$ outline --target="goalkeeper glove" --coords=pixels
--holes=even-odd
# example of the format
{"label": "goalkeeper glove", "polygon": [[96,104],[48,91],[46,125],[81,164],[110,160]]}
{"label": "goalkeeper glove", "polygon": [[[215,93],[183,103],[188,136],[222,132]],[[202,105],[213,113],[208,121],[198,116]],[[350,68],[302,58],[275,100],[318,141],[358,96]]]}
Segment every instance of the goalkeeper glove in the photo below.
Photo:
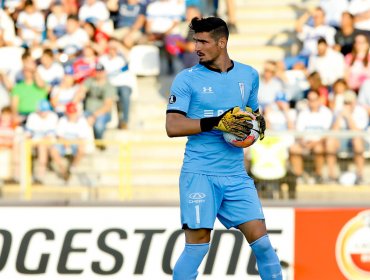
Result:
{"label": "goalkeeper glove", "polygon": [[244,139],[249,135],[251,130],[253,126],[251,122],[248,121],[253,120],[251,116],[242,112],[239,107],[233,107],[225,112],[221,115],[217,117],[203,118],[200,121],[200,125],[203,132],[212,130],[214,128],[222,131],[231,133],[239,137]]}
{"label": "goalkeeper glove", "polygon": [[259,125],[259,128],[260,140],[263,140],[264,138],[264,133],[266,129],[266,123],[264,117],[258,111],[258,113],[251,111],[253,110],[249,107],[246,107],[246,111],[249,112],[253,113],[256,117],[256,119]]}

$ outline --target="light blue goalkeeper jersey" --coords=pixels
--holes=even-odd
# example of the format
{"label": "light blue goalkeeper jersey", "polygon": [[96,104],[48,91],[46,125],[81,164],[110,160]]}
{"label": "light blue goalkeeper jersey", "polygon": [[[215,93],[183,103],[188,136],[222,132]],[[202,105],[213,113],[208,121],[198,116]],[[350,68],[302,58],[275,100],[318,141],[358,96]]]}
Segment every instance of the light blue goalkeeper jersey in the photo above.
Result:
{"label": "light blue goalkeeper jersey", "polygon": [[[235,106],[239,106],[242,110],[247,106],[252,108],[253,112],[258,109],[258,102],[257,98],[259,82],[259,77],[257,71],[251,67],[234,61],[234,66],[230,68],[227,72],[219,72],[208,68],[200,64],[184,70],[177,75],[172,83],[167,112],[175,112],[184,114],[187,118],[196,119],[218,116],[227,110]],[[243,149],[239,148],[233,147],[224,140],[221,132],[217,130],[213,130],[209,132],[204,132],[194,135],[188,136],[182,169],[183,172],[189,172],[212,175],[237,175],[246,173],[243,158]]]}

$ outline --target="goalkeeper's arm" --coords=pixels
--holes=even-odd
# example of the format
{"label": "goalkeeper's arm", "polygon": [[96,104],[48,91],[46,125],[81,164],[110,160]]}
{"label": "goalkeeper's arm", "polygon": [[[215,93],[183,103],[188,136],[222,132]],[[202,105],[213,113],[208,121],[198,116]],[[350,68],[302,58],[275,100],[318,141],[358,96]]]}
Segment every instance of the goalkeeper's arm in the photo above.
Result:
{"label": "goalkeeper's arm", "polygon": [[213,128],[232,133],[241,137],[245,137],[250,133],[251,124],[246,121],[255,118],[253,115],[244,112],[240,112],[239,107],[235,107],[230,109],[223,114],[217,117],[204,118],[200,119],[193,119],[187,118],[185,113],[181,111],[171,110],[167,111],[166,118],[166,129],[168,137],[173,137],[186,136],[196,134],[203,132],[212,130]]}

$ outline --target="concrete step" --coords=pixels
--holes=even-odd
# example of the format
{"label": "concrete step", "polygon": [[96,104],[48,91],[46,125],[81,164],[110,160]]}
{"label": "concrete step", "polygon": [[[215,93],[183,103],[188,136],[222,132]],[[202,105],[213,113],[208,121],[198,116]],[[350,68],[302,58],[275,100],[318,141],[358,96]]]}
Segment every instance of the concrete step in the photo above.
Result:
{"label": "concrete step", "polygon": [[255,34],[252,36],[246,36],[246,34],[232,34],[229,39],[228,45],[230,50],[236,47],[254,46],[252,47],[277,46],[289,46],[295,42],[294,37],[295,36],[293,31],[287,32],[277,34],[263,33],[259,34]]}

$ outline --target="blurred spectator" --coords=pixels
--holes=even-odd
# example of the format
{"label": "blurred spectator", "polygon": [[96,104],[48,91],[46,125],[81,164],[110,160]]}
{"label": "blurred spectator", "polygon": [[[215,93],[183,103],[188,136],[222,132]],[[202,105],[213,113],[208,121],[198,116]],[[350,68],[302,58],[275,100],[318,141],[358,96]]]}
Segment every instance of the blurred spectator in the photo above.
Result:
{"label": "blurred spectator", "polygon": [[195,65],[199,62],[199,58],[195,51],[195,43],[193,39],[194,31],[189,28],[189,25],[191,21],[194,17],[198,17],[200,18],[202,16],[200,11],[198,7],[196,6],[187,6],[186,9],[186,35],[184,40],[178,40],[176,41],[176,45],[182,52],[181,56],[180,57],[183,63],[184,67],[185,68],[189,68]]}
{"label": "blurred spectator", "polygon": [[102,65],[105,69],[107,73],[108,77],[110,83],[117,88],[118,92],[120,107],[121,112],[122,110],[122,115],[120,118],[120,128],[125,129],[127,128],[129,122],[130,104],[130,100],[132,92],[132,88],[126,81],[127,77],[125,74],[128,69],[128,63],[123,54],[123,47],[116,39],[111,39],[108,46],[109,50],[108,54],[101,56],[99,60]]}
{"label": "blurred spectator", "polygon": [[354,24],[354,19],[353,15],[348,12],[343,12],[341,19],[341,24],[335,35],[335,44],[334,48],[338,51],[340,51],[343,55],[347,55],[347,54],[352,52],[353,46],[355,39],[355,38],[360,32],[359,30],[355,29]]}
{"label": "blurred spectator", "polygon": [[311,55],[309,61],[308,70],[310,73],[314,72],[318,72],[321,78],[323,85],[327,86],[331,86],[337,79],[344,77],[345,67],[344,57],[341,53],[334,50],[328,47],[326,40],[323,38],[319,38],[317,46],[317,55]]}
{"label": "blurred spectator", "polygon": [[66,30],[66,34],[59,38],[56,42],[57,49],[58,48],[65,48],[69,46],[76,47],[80,50],[87,44],[89,43],[89,39],[88,35],[85,30],[81,28],[77,16],[71,15],[69,15],[67,19]]}
{"label": "blurred spectator", "polygon": [[24,122],[29,114],[36,111],[39,103],[42,99],[47,99],[48,94],[48,90],[44,83],[37,73],[35,68],[32,68],[25,66],[23,70],[24,80],[16,83],[12,91],[11,103],[12,105],[13,114],[19,115],[20,122]]}
{"label": "blurred spectator", "polygon": [[307,79],[309,83],[309,89],[305,92],[304,97],[307,98],[308,93],[312,90],[313,90],[318,92],[320,97],[320,101],[322,105],[328,106],[329,102],[329,90],[322,82],[320,74],[317,72],[315,71],[308,75]]}
{"label": "blurred spectator", "polygon": [[344,103],[344,95],[347,90],[348,90],[348,86],[345,80],[343,79],[337,79],[339,80],[335,81],[332,87],[332,91],[330,95],[329,96],[329,107],[333,112],[342,110]]}
{"label": "blurred spectator", "polygon": [[[10,153],[10,162],[2,163],[3,164],[11,165],[12,167],[10,171],[5,175],[11,175],[7,178],[6,183],[15,183],[15,184],[19,183],[19,175],[20,177],[19,168],[19,149],[18,144],[16,140],[16,129],[17,123],[13,116],[12,111],[10,107],[3,107],[0,112],[0,152],[5,151]],[[2,170],[6,168],[6,166],[2,166]]]}
{"label": "blurred spectator", "polygon": [[[86,143],[89,139],[90,135],[90,127],[85,117],[78,112],[77,106],[73,103],[68,103],[66,106],[66,115],[59,119],[56,131],[59,143],[55,145],[51,148],[51,157],[57,166],[59,175],[66,181],[69,179],[70,173],[77,168],[78,164],[85,153],[85,149]],[[73,158],[71,165],[65,165],[63,159],[64,156],[72,156]]]}
{"label": "blurred spectator", "polygon": [[80,1],[78,0],[61,0],[62,3],[65,11],[68,15],[76,15],[78,14],[79,4]]}
{"label": "blurred spectator", "polygon": [[103,65],[97,63],[96,69],[96,73],[94,77],[88,79],[82,84],[78,93],[78,98],[84,102],[85,107],[84,107],[88,122],[92,127],[93,125],[95,139],[103,139],[104,131],[105,133],[107,123],[111,120],[111,110],[116,101],[117,95],[117,90],[108,80],[106,72]]}
{"label": "blurred spectator", "polygon": [[318,132],[322,132],[330,129],[333,117],[331,112],[327,107],[323,106],[320,100],[320,96],[318,90],[310,90],[307,96],[308,104],[308,108],[304,109],[298,113],[296,123],[296,130],[305,134],[304,136],[297,138],[296,142],[290,148],[291,161],[293,172],[299,179],[297,180],[303,180],[304,170],[303,157],[313,153],[315,181],[317,183],[323,183],[322,172],[324,163],[325,143],[324,137],[315,134]]}
{"label": "blurred spectator", "polygon": [[369,59],[370,61],[369,44],[369,40],[364,34],[360,34],[355,37],[355,41],[354,46],[352,52],[345,56],[346,70],[346,80],[349,86],[349,88],[357,92],[365,80],[370,78],[370,66]]}
{"label": "blurred spectator", "polygon": [[277,66],[275,61],[266,61],[264,64],[264,68],[260,80],[259,93],[258,97],[259,99],[259,103],[263,111],[265,107],[273,103],[280,96],[284,95],[282,82],[276,77]]}
{"label": "blurred spectator", "polygon": [[32,46],[36,46],[40,44],[43,39],[43,35],[42,34],[45,28],[45,20],[43,14],[37,10],[32,0],[26,0],[24,6],[24,10],[21,11],[17,19],[17,29],[20,37],[25,45],[29,47]]}
{"label": "blurred spectator", "polygon": [[73,70],[72,67],[66,67],[65,69],[64,76],[60,84],[54,87],[53,88],[50,95],[50,101],[53,107],[55,112],[57,113],[59,117],[63,116],[65,114],[66,106],[69,103],[73,102],[76,98],[79,86],[75,82],[73,74]]}
{"label": "blurred spectator", "polygon": [[143,36],[143,32],[145,25],[146,19],[146,15],[147,1],[135,0],[114,0],[107,3],[107,4],[113,18],[114,25],[115,29],[113,35],[117,39],[122,41],[125,47],[129,49],[139,42],[139,41]]}
{"label": "blurred spectator", "polygon": [[93,23],[97,28],[101,30],[105,30],[104,24],[105,25],[109,18],[109,12],[105,2],[98,0],[85,0],[82,5],[81,5],[78,13],[78,17],[81,22],[85,22],[88,21]]}
{"label": "blurred spectator", "polygon": [[93,76],[95,73],[95,69],[98,59],[96,51],[95,51],[91,45],[86,45],[83,49],[82,55],[75,60],[72,65],[74,74],[75,82],[79,83],[83,82],[86,79]]}
{"label": "blurred spectator", "polygon": [[13,84],[12,83],[8,77],[7,73],[4,73],[4,72],[0,70],[0,110],[5,107],[10,106],[10,93],[12,89]]}
{"label": "blurred spectator", "polygon": [[159,1],[150,2],[147,7],[146,16],[147,19],[145,32],[148,37],[149,41],[160,41],[164,40],[165,36],[172,34],[179,34],[179,24],[182,20],[182,18],[185,14],[185,5],[183,5],[177,1],[167,0],[157,0]]}
{"label": "blurred spectator", "polygon": [[96,27],[93,23],[89,22],[85,22],[84,24],[83,22],[83,28],[86,32],[88,35],[90,39],[90,44],[97,54],[101,55],[102,54],[107,53],[108,49],[108,44],[109,36],[105,33]]}
{"label": "blurred spectator", "polygon": [[59,38],[66,34],[66,28],[68,15],[65,11],[61,1],[57,0],[52,3],[51,7],[51,11],[47,17],[46,23],[47,29],[47,37],[50,41],[54,42],[55,41]]}
{"label": "blurred spectator", "polygon": [[355,28],[361,30],[366,31],[370,31],[370,1],[368,0],[350,0],[349,3],[348,11],[355,16]]}
{"label": "blurred spectator", "polygon": [[[359,105],[363,106],[366,110],[368,112],[369,118],[370,116],[370,81],[368,78],[362,85],[359,91],[358,100]],[[369,124],[370,126],[370,123]]]}
{"label": "blurred spectator", "polygon": [[320,0],[319,6],[322,8],[325,13],[326,24],[331,26],[337,29],[340,27],[342,13],[346,11],[348,8],[348,0]]}
{"label": "blurred spectator", "polygon": [[13,22],[12,18],[2,9],[0,9],[0,35],[1,40],[3,40],[2,46],[20,45],[19,38],[16,37],[14,20]]}
{"label": "blurred spectator", "polygon": [[37,66],[37,72],[45,83],[51,86],[54,86],[59,84],[62,79],[64,75],[64,73],[63,66],[57,61],[55,59],[53,51],[50,49],[44,49],[43,53],[40,60],[41,64]]}
{"label": "blurred spectator", "polygon": [[1,108],[0,119],[0,149],[12,149],[13,147],[14,142],[15,132],[16,123],[13,117],[11,109],[9,106],[8,106]]}
{"label": "blurred spectator", "polygon": [[58,0],[33,0],[34,2],[34,4],[37,10],[43,12],[41,13],[46,14],[50,9],[52,2],[56,1],[60,1]]}
{"label": "blurred spectator", "polygon": [[279,61],[277,64],[277,70],[276,74],[278,78],[282,81],[283,85],[283,90],[285,94],[285,97],[292,107],[295,107],[296,102],[304,98],[304,92],[309,88],[309,84],[307,80],[307,70],[305,66],[302,62],[298,62],[293,65],[291,69],[286,69],[283,61]]}
{"label": "blurred spectator", "polygon": [[[236,12],[235,1],[233,0],[225,0],[226,4],[227,22],[230,34],[231,33],[237,33],[236,18]],[[215,10],[215,15],[218,16],[219,16],[219,0],[214,0]]]}
{"label": "blurred spectator", "polygon": [[58,116],[53,112],[49,102],[47,100],[43,100],[39,102],[37,111],[29,115],[25,127],[26,137],[31,138],[33,141],[37,156],[38,161],[37,170],[34,176],[34,183],[39,184],[43,184],[43,179],[45,175],[48,161],[50,144],[46,141],[54,140],[56,135],[56,129],[58,121]]}
{"label": "blurred spectator", "polygon": [[[356,184],[363,184],[364,166],[365,162],[364,155],[364,151],[365,147],[364,138],[360,136],[358,137],[355,136],[350,138],[345,138],[339,139],[331,137],[327,139],[327,143],[326,147],[327,151],[328,174],[331,181],[337,181],[336,169],[337,165],[337,155],[338,151],[344,151],[348,152],[348,150],[353,151],[357,174]],[[335,119],[332,126],[332,130],[336,131],[340,130],[349,131],[365,131],[369,122],[369,116],[365,109],[357,104],[357,97],[354,91],[347,91],[344,95],[344,104],[343,109],[335,113]]]}
{"label": "blurred spectator", "polygon": [[[335,29],[325,23],[325,13],[321,7],[317,7],[312,11],[307,11],[297,20],[296,27],[297,36],[302,44],[302,49],[296,57],[289,57],[285,59],[286,66],[289,70],[297,61],[303,62],[307,67],[308,61],[310,55],[316,54],[317,50],[317,42],[320,37],[324,38],[331,48],[334,44]],[[313,20],[313,25],[309,24],[309,20],[312,18]]]}
{"label": "blurred spectator", "polygon": [[279,96],[274,102],[269,105],[265,107],[264,114],[266,121],[266,127],[274,131],[282,131],[291,130],[295,129],[295,123],[296,113],[295,109],[291,109],[287,101],[284,96]]}

